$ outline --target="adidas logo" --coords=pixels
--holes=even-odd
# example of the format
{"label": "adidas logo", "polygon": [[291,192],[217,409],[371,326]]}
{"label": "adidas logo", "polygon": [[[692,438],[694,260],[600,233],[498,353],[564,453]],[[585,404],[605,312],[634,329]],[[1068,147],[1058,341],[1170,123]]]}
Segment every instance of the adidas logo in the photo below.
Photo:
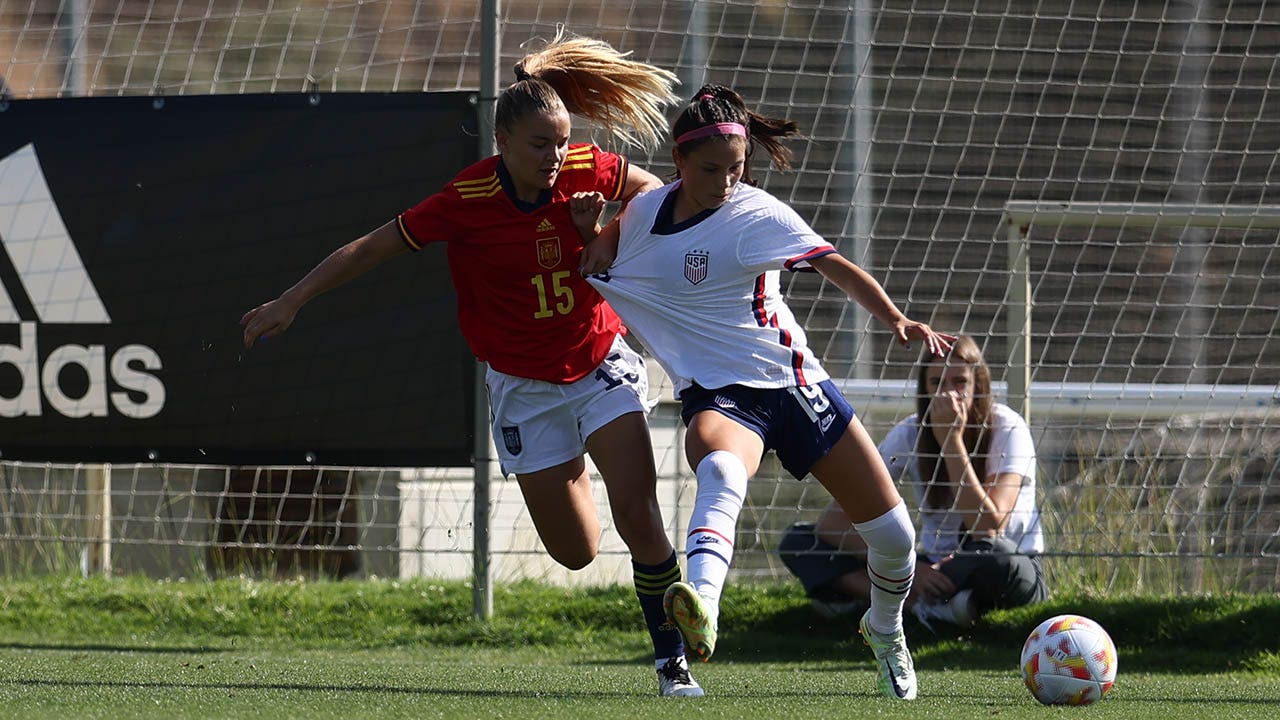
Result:
{"label": "adidas logo", "polygon": [[543,218],[536,228],[536,232],[544,232],[553,231],[555,228],[554,224],[550,222],[548,218]]}
{"label": "adidas logo", "polygon": [[[0,342],[0,366],[9,365],[16,369],[20,380],[16,396],[0,385],[0,417],[41,416],[46,403],[57,413],[71,418],[108,416],[111,410],[130,418],[144,419],[157,415],[164,407],[165,387],[153,372],[162,368],[161,358],[153,348],[139,344],[125,345],[109,355],[104,344],[67,344],[42,353],[39,349],[37,327],[42,324],[107,325],[112,321],[77,251],[50,190],[32,143],[0,159],[0,241],[16,272],[19,287],[0,287],[0,326],[18,323],[17,346]],[[76,368],[71,374],[82,376],[72,397],[62,387],[63,369]],[[22,318],[14,297],[27,299],[36,318]]]}

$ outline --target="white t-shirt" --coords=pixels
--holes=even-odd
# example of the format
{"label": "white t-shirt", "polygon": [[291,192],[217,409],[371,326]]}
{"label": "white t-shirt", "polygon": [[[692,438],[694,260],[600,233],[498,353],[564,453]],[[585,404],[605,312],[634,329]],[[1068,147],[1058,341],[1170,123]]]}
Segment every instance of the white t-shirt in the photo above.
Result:
{"label": "white t-shirt", "polygon": [[[1020,415],[1005,405],[997,403],[993,405],[992,431],[985,471],[987,476],[1005,473],[1017,473],[1024,477],[1015,505],[1003,534],[1024,552],[1044,552],[1043,532],[1035,496],[1036,476],[1035,449],[1028,426]],[[879,445],[879,451],[895,482],[904,477],[904,471],[920,506],[921,528],[918,538],[919,549],[934,563],[957,549],[961,532],[961,514],[950,508],[932,508],[924,503],[926,485],[915,457],[918,434],[921,430],[919,416],[913,415],[898,423]]]}
{"label": "white t-shirt", "polygon": [[807,346],[805,332],[786,305],[780,290],[779,271],[810,269],[809,259],[835,252],[834,248],[815,232],[788,206],[761,190],[739,183],[726,203],[698,221],[655,229],[662,204],[678,185],[679,181],[634,197],[622,216],[618,256],[607,274],[589,279],[672,378],[676,395],[694,383],[710,389],[736,384],[758,388],[781,388],[819,383],[830,378]]}

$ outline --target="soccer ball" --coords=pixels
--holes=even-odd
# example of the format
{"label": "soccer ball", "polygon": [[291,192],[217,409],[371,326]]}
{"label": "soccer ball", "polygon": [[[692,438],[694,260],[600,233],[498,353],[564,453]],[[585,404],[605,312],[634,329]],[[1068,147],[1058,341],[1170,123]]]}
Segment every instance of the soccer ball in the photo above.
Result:
{"label": "soccer ball", "polygon": [[1117,668],[1117,654],[1111,638],[1099,624],[1085,617],[1067,614],[1049,618],[1034,629],[1025,642],[1021,654],[1021,672],[1025,684],[1036,699],[1045,705],[1088,705],[1101,700],[1114,684]]}

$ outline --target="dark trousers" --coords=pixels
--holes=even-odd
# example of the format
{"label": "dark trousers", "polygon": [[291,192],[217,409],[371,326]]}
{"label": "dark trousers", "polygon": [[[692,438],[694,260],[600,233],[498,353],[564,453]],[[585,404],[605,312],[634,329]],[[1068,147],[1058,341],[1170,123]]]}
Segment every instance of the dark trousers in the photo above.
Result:
{"label": "dark trousers", "polygon": [[[1015,607],[1045,600],[1048,596],[1040,556],[1018,554],[1016,545],[1006,537],[967,539],[951,560],[942,564],[940,570],[953,582],[957,590],[972,589],[975,609],[981,614],[993,609]],[[817,538],[813,522],[803,522],[789,527],[779,545],[779,554],[782,561],[801,582],[810,598],[830,602],[854,601],[832,588],[833,581],[840,576],[866,568],[865,554],[841,553],[833,546]]]}

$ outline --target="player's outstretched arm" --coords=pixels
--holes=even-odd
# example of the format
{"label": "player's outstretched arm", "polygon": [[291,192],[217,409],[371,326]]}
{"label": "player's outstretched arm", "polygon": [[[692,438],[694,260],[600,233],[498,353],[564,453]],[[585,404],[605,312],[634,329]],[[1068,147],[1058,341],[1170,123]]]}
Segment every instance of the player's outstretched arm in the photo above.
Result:
{"label": "player's outstretched arm", "polygon": [[833,253],[812,260],[811,265],[826,278],[831,281],[883,323],[893,329],[895,336],[899,343],[908,346],[913,339],[922,340],[932,355],[942,357],[948,353],[957,336],[934,331],[926,324],[910,320],[897,307],[874,277],[838,253]]}
{"label": "player's outstretched arm", "polygon": [[240,320],[243,331],[243,341],[246,348],[250,348],[258,341],[273,337],[286,331],[303,305],[315,297],[369,271],[389,258],[406,251],[408,247],[402,239],[396,222],[392,221],[336,250],[278,298],[258,306],[247,312]]}

